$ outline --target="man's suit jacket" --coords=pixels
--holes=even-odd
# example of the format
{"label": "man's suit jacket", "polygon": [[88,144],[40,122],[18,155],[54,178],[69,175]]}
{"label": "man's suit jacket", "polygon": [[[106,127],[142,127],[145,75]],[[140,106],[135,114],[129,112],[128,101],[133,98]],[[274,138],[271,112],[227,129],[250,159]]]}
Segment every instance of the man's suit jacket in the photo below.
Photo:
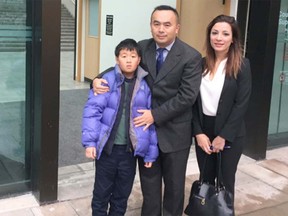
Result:
{"label": "man's suit jacket", "polygon": [[176,39],[163,64],[157,76],[156,75],[156,46],[155,42],[152,38],[138,42],[141,48],[142,54],[141,66],[148,72],[147,81],[151,88],[152,92],[152,114],[156,125],[156,129],[159,143],[159,147],[161,151],[166,153],[179,151],[189,147],[192,142],[191,124],[192,118],[192,106],[196,100],[198,94],[201,81],[201,56],[199,52],[177,38]]}
{"label": "man's suit jacket", "polygon": [[[223,88],[220,96],[215,122],[215,128],[214,132],[216,136],[219,135],[231,144],[236,137],[245,136],[246,133],[244,121],[244,116],[248,107],[248,104],[251,92],[251,75],[250,64],[248,59],[243,59],[243,61],[236,80],[234,77],[230,77],[226,75]],[[203,133],[202,129],[203,127],[203,114],[202,103],[201,98],[199,93],[198,98],[193,110],[194,115],[193,122],[193,135],[195,135]]]}

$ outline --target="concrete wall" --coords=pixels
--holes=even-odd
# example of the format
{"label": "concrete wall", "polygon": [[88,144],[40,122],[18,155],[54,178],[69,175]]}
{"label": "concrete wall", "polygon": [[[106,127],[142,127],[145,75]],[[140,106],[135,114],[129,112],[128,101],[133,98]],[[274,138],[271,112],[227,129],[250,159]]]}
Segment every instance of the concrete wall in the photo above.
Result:
{"label": "concrete wall", "polygon": [[[179,37],[184,41],[195,48],[204,55],[205,54],[204,47],[205,38],[206,32],[206,28],[212,19],[218,15],[221,14],[231,15],[232,11],[233,13],[236,7],[235,3],[233,3],[233,11],[230,6],[231,0],[226,0],[226,3],[224,4],[219,0],[218,1],[214,0],[181,0],[181,7],[180,11],[181,17],[181,24]],[[234,0],[231,1],[234,2],[236,1]]]}
{"label": "concrete wall", "polygon": [[[119,1],[111,0],[102,0],[101,5],[101,31],[100,42],[100,64],[99,71],[102,71],[111,66],[115,65],[114,50],[116,45],[122,40],[126,38],[132,38],[137,41],[143,39],[151,37],[150,28],[150,17],[151,13],[156,6],[163,4],[169,5],[176,8],[176,0],[123,0]],[[113,36],[106,35],[106,15],[113,15]]]}

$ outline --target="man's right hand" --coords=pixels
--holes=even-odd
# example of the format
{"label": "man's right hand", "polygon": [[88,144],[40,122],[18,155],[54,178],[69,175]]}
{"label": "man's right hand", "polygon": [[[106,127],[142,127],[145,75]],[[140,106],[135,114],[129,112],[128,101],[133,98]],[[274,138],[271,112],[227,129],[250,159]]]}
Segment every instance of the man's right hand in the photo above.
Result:
{"label": "man's right hand", "polygon": [[96,78],[93,80],[92,87],[93,85],[93,90],[95,95],[100,94],[102,94],[108,92],[109,90],[108,82],[104,79],[100,78]]}

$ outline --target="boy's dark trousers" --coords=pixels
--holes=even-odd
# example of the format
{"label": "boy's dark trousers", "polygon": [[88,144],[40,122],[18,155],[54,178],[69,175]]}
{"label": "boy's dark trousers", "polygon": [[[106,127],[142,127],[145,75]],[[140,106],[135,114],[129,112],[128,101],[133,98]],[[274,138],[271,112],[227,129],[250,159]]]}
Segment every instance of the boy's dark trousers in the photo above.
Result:
{"label": "boy's dark trousers", "polygon": [[[92,202],[92,215],[95,216],[116,216],[120,216],[125,214],[127,206],[127,202],[132,189],[136,171],[136,159],[133,154],[133,152],[127,152],[126,145],[114,145],[111,155],[107,155],[104,151],[101,155],[100,159],[96,161],[96,169],[94,186]],[[110,205],[109,211],[107,213],[108,205],[109,203]]]}

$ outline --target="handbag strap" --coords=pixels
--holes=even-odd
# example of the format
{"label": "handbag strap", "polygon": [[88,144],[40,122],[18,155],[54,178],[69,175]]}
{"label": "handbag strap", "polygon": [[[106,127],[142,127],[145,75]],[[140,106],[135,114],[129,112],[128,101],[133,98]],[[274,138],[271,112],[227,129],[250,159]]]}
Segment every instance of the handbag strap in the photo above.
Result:
{"label": "handbag strap", "polygon": [[[217,171],[216,180],[216,186],[217,190],[220,190],[222,186],[223,187],[224,187],[223,180],[222,170],[221,159],[221,152],[217,152],[219,153],[216,153],[217,159],[216,173]],[[205,166],[206,168],[207,159],[209,155],[206,155],[204,161],[202,169],[202,173],[201,171],[200,174],[199,180],[201,183],[202,184],[204,180]]]}
{"label": "handbag strap", "polygon": [[222,164],[221,157],[221,152],[218,152],[217,155],[217,171],[216,182],[216,186],[217,190],[220,190],[222,186],[223,187],[224,187],[223,180],[222,170],[222,166],[221,162]]}

